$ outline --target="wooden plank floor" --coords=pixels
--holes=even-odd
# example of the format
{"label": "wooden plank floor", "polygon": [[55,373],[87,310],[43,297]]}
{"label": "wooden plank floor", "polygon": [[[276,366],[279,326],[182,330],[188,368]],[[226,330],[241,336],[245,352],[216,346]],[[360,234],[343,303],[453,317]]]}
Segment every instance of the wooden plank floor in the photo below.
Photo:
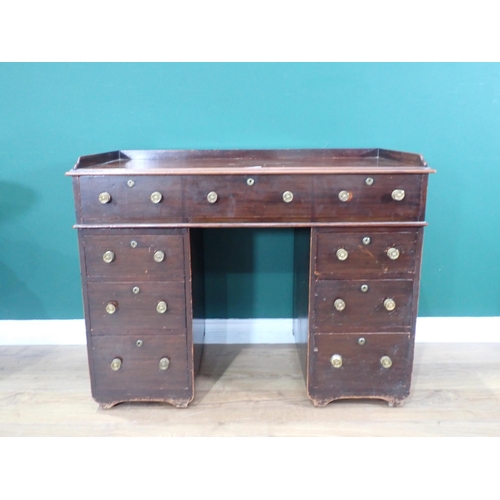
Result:
{"label": "wooden plank floor", "polygon": [[308,401],[295,347],[290,345],[207,345],[205,350],[201,373],[196,380],[196,398],[187,409],[178,409],[166,404],[121,404],[109,410],[101,410],[91,397],[85,346],[46,346],[0,347],[0,436],[500,436],[500,344],[416,344],[412,393],[402,408],[390,408],[382,401],[339,401],[322,408],[316,408]]}

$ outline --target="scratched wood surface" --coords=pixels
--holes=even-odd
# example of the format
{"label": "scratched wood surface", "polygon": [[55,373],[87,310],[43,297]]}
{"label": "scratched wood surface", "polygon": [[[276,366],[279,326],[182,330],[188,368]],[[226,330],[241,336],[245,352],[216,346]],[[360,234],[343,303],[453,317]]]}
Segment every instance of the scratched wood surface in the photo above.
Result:
{"label": "scratched wood surface", "polygon": [[85,346],[50,346],[0,347],[0,436],[500,436],[500,344],[416,344],[412,392],[402,408],[390,408],[383,401],[337,401],[323,408],[316,408],[308,401],[295,345],[240,345],[206,345],[199,376],[196,380],[196,397],[187,409],[177,409],[168,404],[127,403],[108,410],[101,410],[91,397]]}

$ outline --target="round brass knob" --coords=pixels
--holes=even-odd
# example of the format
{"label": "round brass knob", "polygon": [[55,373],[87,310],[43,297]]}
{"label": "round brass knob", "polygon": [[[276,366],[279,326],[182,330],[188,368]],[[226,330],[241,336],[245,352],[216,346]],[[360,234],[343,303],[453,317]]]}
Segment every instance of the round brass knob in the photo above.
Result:
{"label": "round brass knob", "polygon": [[369,245],[371,242],[371,238],[369,237],[363,237],[362,239],[362,243],[365,245]]}
{"label": "round brass knob", "polygon": [[162,194],[160,192],[156,191],[151,194],[150,198],[153,203],[157,204],[161,202],[163,198]]}
{"label": "round brass knob", "polygon": [[380,360],[382,367],[387,369],[391,367],[392,365],[392,361],[390,357],[388,356],[383,356]]}
{"label": "round brass knob", "polygon": [[138,245],[137,241],[133,240],[130,243],[131,248],[136,248]]}
{"label": "round brass knob", "polygon": [[366,339],[362,337],[358,339],[358,344],[362,346],[363,345],[366,343]]}
{"label": "round brass knob", "polygon": [[334,306],[337,311],[342,311],[345,309],[346,305],[345,301],[339,298],[334,301]]}
{"label": "round brass knob", "polygon": [[109,302],[106,306],[106,308],[105,309],[108,314],[113,314],[116,312],[117,308],[117,303],[115,302]]}
{"label": "round brass knob", "polygon": [[111,200],[111,195],[107,192],[103,192],[99,194],[98,198],[100,203],[102,204],[106,204],[110,202]]}
{"label": "round brass knob", "polygon": [[390,298],[384,300],[384,306],[387,311],[392,311],[396,308],[396,304],[394,300]]}
{"label": "round brass knob", "polygon": [[156,308],[157,312],[161,314],[163,314],[167,311],[168,307],[166,302],[165,301],[161,301],[157,303]]}
{"label": "round brass knob", "polygon": [[285,191],[282,196],[284,202],[286,203],[290,203],[293,199],[293,193],[290,191]]}
{"label": "round brass knob", "polygon": [[134,286],[132,289],[133,294],[139,294],[140,292],[140,288],[138,286]]}
{"label": "round brass knob", "polygon": [[374,179],[370,177],[366,178],[365,181],[366,185],[370,186],[373,185],[374,181]]}
{"label": "round brass knob", "polygon": [[117,371],[121,368],[122,364],[122,360],[119,358],[114,358],[111,363],[110,366],[113,371]]}
{"label": "round brass knob", "polygon": [[335,368],[340,368],[342,365],[342,356],[339,354],[334,354],[330,359],[331,365]]}
{"label": "round brass knob", "polygon": [[348,251],[343,248],[341,248],[337,250],[336,255],[339,260],[343,261],[347,259],[348,257]]}
{"label": "round brass knob", "polygon": [[114,261],[115,255],[112,251],[106,251],[103,255],[103,261],[106,263],[110,263]]}
{"label": "round brass knob", "polygon": [[165,371],[163,370],[168,370],[170,362],[169,359],[170,358],[164,357],[160,359],[159,364],[159,369]]}
{"label": "round brass knob", "polygon": [[161,261],[162,263],[165,258],[165,254],[163,251],[159,250],[158,250],[154,253],[153,257],[155,262],[160,263]]}
{"label": "round brass knob", "polygon": [[210,191],[207,196],[207,200],[208,202],[213,204],[214,203],[217,201],[218,197],[217,193],[214,191]]}
{"label": "round brass knob", "polygon": [[392,198],[396,201],[402,201],[405,197],[405,191],[402,189],[394,189],[391,194]]}
{"label": "round brass knob", "polygon": [[253,186],[255,182],[253,178],[248,178],[246,182],[248,186]]}
{"label": "round brass knob", "polygon": [[387,255],[391,260],[395,260],[399,258],[400,254],[399,250],[396,248],[392,247],[387,250]]}
{"label": "round brass knob", "polygon": [[369,286],[366,284],[362,284],[360,288],[361,292],[365,292],[364,293],[368,291],[369,290]]}
{"label": "round brass knob", "polygon": [[127,182],[127,186],[130,188],[134,187],[135,186],[135,182],[132,180],[128,180]]}
{"label": "round brass knob", "polygon": [[343,190],[339,192],[338,197],[340,201],[345,202],[350,201],[351,197],[352,199],[351,193],[345,190]]}
{"label": "round brass knob", "polygon": [[139,347],[141,347],[143,345],[143,341],[140,339],[139,338],[136,342],[136,346]]}

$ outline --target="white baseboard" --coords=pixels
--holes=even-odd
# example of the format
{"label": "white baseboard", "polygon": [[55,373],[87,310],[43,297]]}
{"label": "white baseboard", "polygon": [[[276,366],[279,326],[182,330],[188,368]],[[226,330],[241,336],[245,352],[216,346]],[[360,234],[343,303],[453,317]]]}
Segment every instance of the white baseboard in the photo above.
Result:
{"label": "white baseboard", "polygon": [[[0,320],[0,345],[86,345],[85,327],[83,319],[76,320]],[[259,319],[210,319],[206,321],[206,333],[205,342],[213,344],[220,343],[225,344],[294,343],[294,338],[292,332],[292,319]],[[416,342],[471,342],[500,342],[500,317],[419,317],[417,321],[416,336]]]}

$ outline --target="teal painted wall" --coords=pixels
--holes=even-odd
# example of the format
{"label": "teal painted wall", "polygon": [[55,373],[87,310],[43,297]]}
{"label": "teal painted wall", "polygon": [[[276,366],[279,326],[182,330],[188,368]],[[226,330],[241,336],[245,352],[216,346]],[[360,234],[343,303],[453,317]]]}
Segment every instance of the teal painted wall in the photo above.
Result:
{"label": "teal painted wall", "polygon": [[[81,155],[120,149],[181,148],[270,148],[379,147],[422,153],[438,173],[430,178],[421,295],[420,316],[465,316],[500,315],[500,64],[305,64],[0,64],[0,319],[79,318],[82,310],[71,182],[64,174]],[[292,237],[290,231],[232,230],[206,232],[207,309],[211,317],[285,317],[291,315]],[[220,256],[229,247],[229,256]]]}

